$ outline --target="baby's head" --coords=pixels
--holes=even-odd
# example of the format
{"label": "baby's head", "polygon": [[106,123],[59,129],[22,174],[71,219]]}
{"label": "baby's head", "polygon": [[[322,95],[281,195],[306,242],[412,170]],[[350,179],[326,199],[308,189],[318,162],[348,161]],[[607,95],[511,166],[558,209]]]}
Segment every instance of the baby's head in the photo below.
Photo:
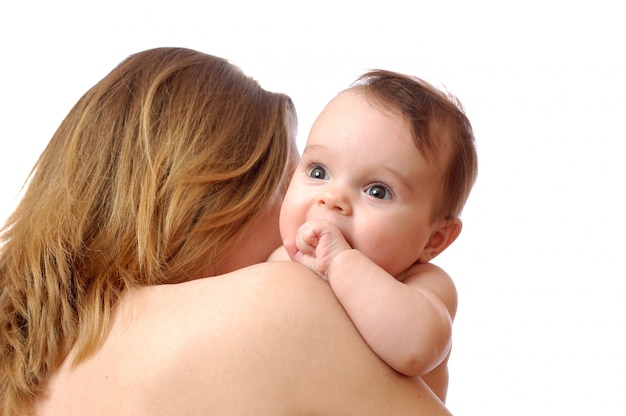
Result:
{"label": "baby's head", "polygon": [[440,218],[453,218],[459,216],[466,202],[477,176],[477,156],[472,128],[460,102],[456,97],[440,90],[419,78],[384,70],[373,70],[359,77],[349,90],[356,90],[364,93],[373,104],[392,111],[398,111],[405,117],[411,128],[416,147],[429,164],[438,170],[440,181],[439,197],[433,211],[433,221]]}
{"label": "baby's head", "polygon": [[374,71],[361,76],[354,85],[331,100],[313,124],[299,164],[291,181],[281,209],[280,224],[281,235],[284,240],[294,238],[300,226],[309,221],[326,221],[336,226],[351,247],[362,252],[392,275],[397,276],[415,262],[429,262],[454,241],[461,231],[460,214],[476,177],[476,154],[471,126],[456,100],[418,79],[386,71]]}

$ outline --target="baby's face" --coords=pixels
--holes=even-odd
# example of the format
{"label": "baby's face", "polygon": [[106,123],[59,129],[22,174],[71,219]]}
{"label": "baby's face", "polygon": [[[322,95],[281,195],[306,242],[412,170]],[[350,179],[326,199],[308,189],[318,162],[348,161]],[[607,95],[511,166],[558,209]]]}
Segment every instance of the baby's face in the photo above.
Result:
{"label": "baby's face", "polygon": [[338,226],[351,246],[361,251],[392,275],[397,275],[419,259],[422,252],[435,228],[431,221],[439,184],[438,174],[425,160],[415,146],[409,124],[400,113],[392,113],[372,104],[360,91],[348,91],[341,94],[329,103],[312,127],[306,147],[292,179],[281,209],[280,226],[282,238],[293,237],[304,222],[315,219],[326,220]]}

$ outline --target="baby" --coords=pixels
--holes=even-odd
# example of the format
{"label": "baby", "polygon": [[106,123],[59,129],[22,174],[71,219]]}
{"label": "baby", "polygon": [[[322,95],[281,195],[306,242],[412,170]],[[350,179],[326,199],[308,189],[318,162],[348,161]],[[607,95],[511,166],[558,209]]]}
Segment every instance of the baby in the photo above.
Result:
{"label": "baby", "polygon": [[327,105],[313,125],[301,159],[294,173],[281,209],[280,229],[284,244],[269,260],[295,260],[315,271],[326,280],[363,337],[377,355],[398,372],[412,376],[421,376],[444,402],[448,383],[447,361],[451,346],[451,328],[457,305],[457,293],[452,280],[443,270],[429,263],[458,237],[462,227],[459,216],[473,185],[477,172],[477,158],[471,126],[457,100],[419,79],[388,71],[373,71],[363,75],[348,89],[340,93]]}

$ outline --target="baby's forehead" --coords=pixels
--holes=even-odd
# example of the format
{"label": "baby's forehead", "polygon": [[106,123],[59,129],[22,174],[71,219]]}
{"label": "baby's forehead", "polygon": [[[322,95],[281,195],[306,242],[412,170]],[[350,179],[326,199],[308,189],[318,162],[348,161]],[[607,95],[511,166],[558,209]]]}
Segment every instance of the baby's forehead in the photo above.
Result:
{"label": "baby's forehead", "polygon": [[[351,137],[350,131],[356,130],[361,137],[375,137],[381,140],[390,135],[405,134],[413,135],[411,124],[408,119],[401,111],[374,98],[361,89],[353,88],[338,93],[334,98],[330,100],[314,122],[309,133],[307,144],[311,143],[311,139],[328,139],[328,137],[341,138],[344,133]],[[409,141],[408,145],[413,145]]]}
{"label": "baby's forehead", "polygon": [[381,95],[377,94],[373,91],[363,86],[354,86],[338,93],[329,103],[330,105],[337,102],[349,102],[350,100],[361,101],[365,101],[378,111],[395,115],[401,115],[402,113],[401,109],[396,105]]}
{"label": "baby's forehead", "polygon": [[413,143],[424,158],[436,168],[444,169],[450,155],[452,143],[450,127],[435,117],[417,119],[411,115],[409,105],[403,106],[403,104],[365,86],[357,85],[340,92],[329,104],[334,102],[354,100],[364,100],[376,110],[388,115],[401,118],[406,122],[413,138]]}
{"label": "baby's forehead", "polygon": [[328,103],[321,113],[319,118],[325,120],[329,117],[336,119],[363,119],[363,122],[370,120],[373,114],[371,112],[383,114],[390,128],[395,128],[398,122],[405,124],[406,128],[414,134],[410,119],[398,106],[382,97],[380,97],[361,87],[352,87],[339,93],[332,99]]}

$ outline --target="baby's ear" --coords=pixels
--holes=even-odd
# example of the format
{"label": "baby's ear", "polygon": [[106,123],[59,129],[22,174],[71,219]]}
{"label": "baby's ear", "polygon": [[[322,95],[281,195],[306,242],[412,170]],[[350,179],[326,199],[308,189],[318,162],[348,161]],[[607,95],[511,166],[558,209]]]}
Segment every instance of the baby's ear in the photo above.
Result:
{"label": "baby's ear", "polygon": [[456,217],[448,217],[440,222],[436,229],[432,233],[427,244],[422,251],[417,261],[421,263],[426,263],[430,261],[446,249],[449,245],[453,243],[459,235],[462,229],[462,223],[460,219]]}

